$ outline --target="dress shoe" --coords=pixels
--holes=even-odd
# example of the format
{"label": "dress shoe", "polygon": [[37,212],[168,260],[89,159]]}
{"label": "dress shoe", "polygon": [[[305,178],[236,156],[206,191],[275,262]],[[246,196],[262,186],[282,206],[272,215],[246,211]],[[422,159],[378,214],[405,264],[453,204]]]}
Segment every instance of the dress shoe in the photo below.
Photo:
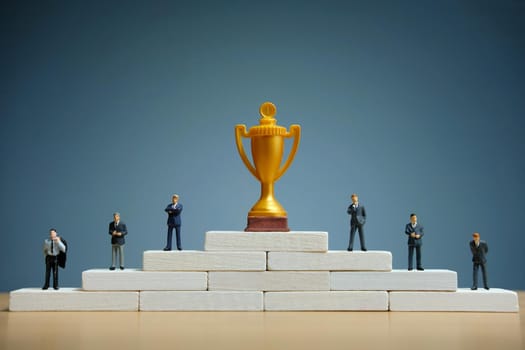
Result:
{"label": "dress shoe", "polygon": [[178,251],[182,251],[182,248],[177,248]]}
{"label": "dress shoe", "polygon": [[475,286],[472,286],[471,289],[472,290],[476,290],[479,289]]}
{"label": "dress shoe", "polygon": [[351,252],[354,250],[352,248],[348,248],[347,251]]}
{"label": "dress shoe", "polygon": [[112,271],[116,269],[114,268],[116,267],[112,266],[108,269]]}
{"label": "dress shoe", "polygon": [[167,247],[162,250],[166,251],[171,251],[171,248],[167,248]]}
{"label": "dress shoe", "polygon": [[125,269],[124,266],[120,266],[120,270],[124,270]]}
{"label": "dress shoe", "polygon": [[44,286],[43,285],[42,290],[46,290],[50,287],[48,286]]}
{"label": "dress shoe", "polygon": [[56,286],[52,288],[55,290],[59,290],[59,288],[60,287]]}
{"label": "dress shoe", "polygon": [[368,250],[365,248],[360,249],[365,252]]}
{"label": "dress shoe", "polygon": [[424,268],[420,267],[416,269],[419,271],[424,271]]}
{"label": "dress shoe", "polygon": [[412,271],[414,269],[412,268],[408,268],[408,271]]}
{"label": "dress shoe", "polygon": [[487,287],[484,287],[484,289],[489,290],[491,288]]}

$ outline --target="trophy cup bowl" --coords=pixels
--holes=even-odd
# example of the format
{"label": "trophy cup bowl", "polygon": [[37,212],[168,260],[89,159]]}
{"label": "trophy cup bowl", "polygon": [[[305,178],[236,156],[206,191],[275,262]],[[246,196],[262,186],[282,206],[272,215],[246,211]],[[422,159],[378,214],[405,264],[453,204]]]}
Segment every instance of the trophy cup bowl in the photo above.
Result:
{"label": "trophy cup bowl", "polygon": [[[270,102],[264,102],[260,108],[260,125],[254,126],[247,132],[245,125],[240,124],[235,127],[236,144],[240,156],[244,164],[261,185],[261,194],[259,199],[248,213],[248,224],[245,231],[256,232],[266,232],[271,231],[288,232],[287,213],[279,202],[274,197],[274,184],[286,171],[291,164],[296,153],[300,139],[300,125],[292,125],[288,133],[285,127],[277,125],[274,116],[276,112],[275,106]],[[283,166],[281,166],[284,152],[285,139],[293,137],[294,141],[288,158]],[[254,165],[252,165],[246,155],[242,142],[242,137],[250,138],[252,158]]]}

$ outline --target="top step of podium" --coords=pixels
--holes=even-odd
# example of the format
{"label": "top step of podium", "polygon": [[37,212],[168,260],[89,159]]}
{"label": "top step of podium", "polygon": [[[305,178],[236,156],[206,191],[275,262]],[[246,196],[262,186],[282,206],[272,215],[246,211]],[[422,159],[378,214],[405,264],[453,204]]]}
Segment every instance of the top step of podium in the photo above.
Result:
{"label": "top step of podium", "polygon": [[279,232],[255,232],[233,231],[207,231],[205,237],[205,251],[255,251],[278,252],[326,252],[328,249],[328,233],[319,231],[301,231]]}

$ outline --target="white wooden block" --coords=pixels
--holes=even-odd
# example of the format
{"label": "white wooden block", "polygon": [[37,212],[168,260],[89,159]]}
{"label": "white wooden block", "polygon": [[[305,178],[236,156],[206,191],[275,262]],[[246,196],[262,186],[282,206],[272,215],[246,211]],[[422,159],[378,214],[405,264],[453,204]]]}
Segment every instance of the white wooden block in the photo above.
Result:
{"label": "white wooden block", "polygon": [[371,251],[365,252],[357,251],[353,252],[341,251],[329,251],[325,253],[282,252],[268,252],[268,270],[305,270],[352,271],[390,271],[392,268],[392,256],[390,252],[386,251]]}
{"label": "white wooden block", "polygon": [[266,270],[266,252],[219,252],[197,251],[145,251],[143,254],[143,267],[144,271],[262,271]]}
{"label": "white wooden block", "polygon": [[207,290],[207,272],[183,272],[161,271],[144,271],[136,269],[128,269],[111,271],[107,269],[92,269],[82,272],[82,285],[84,290],[92,291],[97,290],[120,290],[125,291],[130,290],[134,291],[147,290],[181,290],[185,291],[198,290]]}
{"label": "white wooden block", "polygon": [[519,312],[519,306],[517,293],[512,291],[501,289],[492,289],[488,290],[480,289],[473,291],[469,289],[459,289],[455,292],[390,292],[390,311],[452,311],[456,312],[460,311],[473,312]]}
{"label": "white wooden block", "polygon": [[140,293],[140,310],[143,311],[263,311],[263,293],[252,291],[196,291],[190,292],[168,291],[144,291]]}
{"label": "white wooden block", "polygon": [[232,290],[245,291],[249,290],[258,291],[328,291],[330,288],[330,279],[329,272],[279,271],[265,271],[261,272],[210,272],[209,277],[208,286],[209,290]]}
{"label": "white wooden block", "polygon": [[328,232],[308,231],[272,232],[255,232],[233,231],[207,231],[205,238],[205,251],[290,251],[313,252],[326,252],[328,249]]}
{"label": "white wooden block", "polygon": [[457,275],[455,271],[445,270],[429,270],[421,271],[393,270],[389,272],[331,272],[331,290],[377,290],[390,291],[394,290],[407,291],[455,291],[457,288]]}
{"label": "white wooden block", "polygon": [[326,292],[269,292],[265,293],[265,310],[270,311],[384,311],[388,310],[388,293],[384,291],[328,291]]}
{"label": "white wooden block", "polygon": [[45,291],[37,288],[26,288],[10,292],[9,310],[12,311],[138,311],[139,301],[139,292],[93,292],[83,291],[77,288],[61,288],[58,290],[49,289]]}

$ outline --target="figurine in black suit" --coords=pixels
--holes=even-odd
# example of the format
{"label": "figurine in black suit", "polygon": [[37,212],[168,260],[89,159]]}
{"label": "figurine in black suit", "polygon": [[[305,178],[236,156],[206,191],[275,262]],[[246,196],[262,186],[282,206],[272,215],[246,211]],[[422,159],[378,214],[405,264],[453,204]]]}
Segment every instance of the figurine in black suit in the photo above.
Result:
{"label": "figurine in black suit", "polygon": [[470,243],[470,249],[472,253],[473,269],[473,286],[470,288],[473,290],[477,290],[478,280],[478,273],[479,267],[481,267],[484,286],[485,289],[489,290],[487,278],[486,267],[486,258],[485,256],[488,252],[488,246],[486,242],[480,240],[480,236],[477,232],[473,234],[473,239]]}
{"label": "figurine in black suit", "polygon": [[405,233],[408,237],[408,269],[409,271],[413,270],[413,257],[414,249],[416,252],[416,264],[417,270],[422,271],[424,270],[421,263],[421,256],[422,238],[424,234],[424,230],[423,226],[418,223],[416,214],[412,213],[410,216],[410,223],[406,224]]}
{"label": "figurine in black suit", "polygon": [[352,251],[353,247],[356,230],[360,231],[359,232],[359,236],[361,248],[362,251],[367,251],[365,244],[364,235],[364,226],[366,222],[366,212],[364,206],[358,202],[358,197],[355,193],[351,195],[352,204],[348,207],[347,212],[350,216],[350,238],[349,242],[348,251]]}
{"label": "figurine in black suit", "polygon": [[53,274],[53,289],[57,290],[59,289],[58,282],[58,260],[57,256],[61,253],[65,253],[67,248],[64,243],[61,239],[57,234],[56,229],[53,228],[49,230],[49,239],[44,240],[43,251],[45,258],[46,271],[45,276],[45,282],[42,288],[43,290],[47,290],[49,288],[49,284],[51,273]]}
{"label": "figurine in black suit", "polygon": [[109,235],[111,236],[112,254],[112,264],[109,270],[115,270],[116,256],[119,256],[120,269],[124,271],[124,253],[125,235],[127,235],[127,228],[125,223],[120,220],[120,214],[117,212],[113,214],[114,221],[109,224]]}

